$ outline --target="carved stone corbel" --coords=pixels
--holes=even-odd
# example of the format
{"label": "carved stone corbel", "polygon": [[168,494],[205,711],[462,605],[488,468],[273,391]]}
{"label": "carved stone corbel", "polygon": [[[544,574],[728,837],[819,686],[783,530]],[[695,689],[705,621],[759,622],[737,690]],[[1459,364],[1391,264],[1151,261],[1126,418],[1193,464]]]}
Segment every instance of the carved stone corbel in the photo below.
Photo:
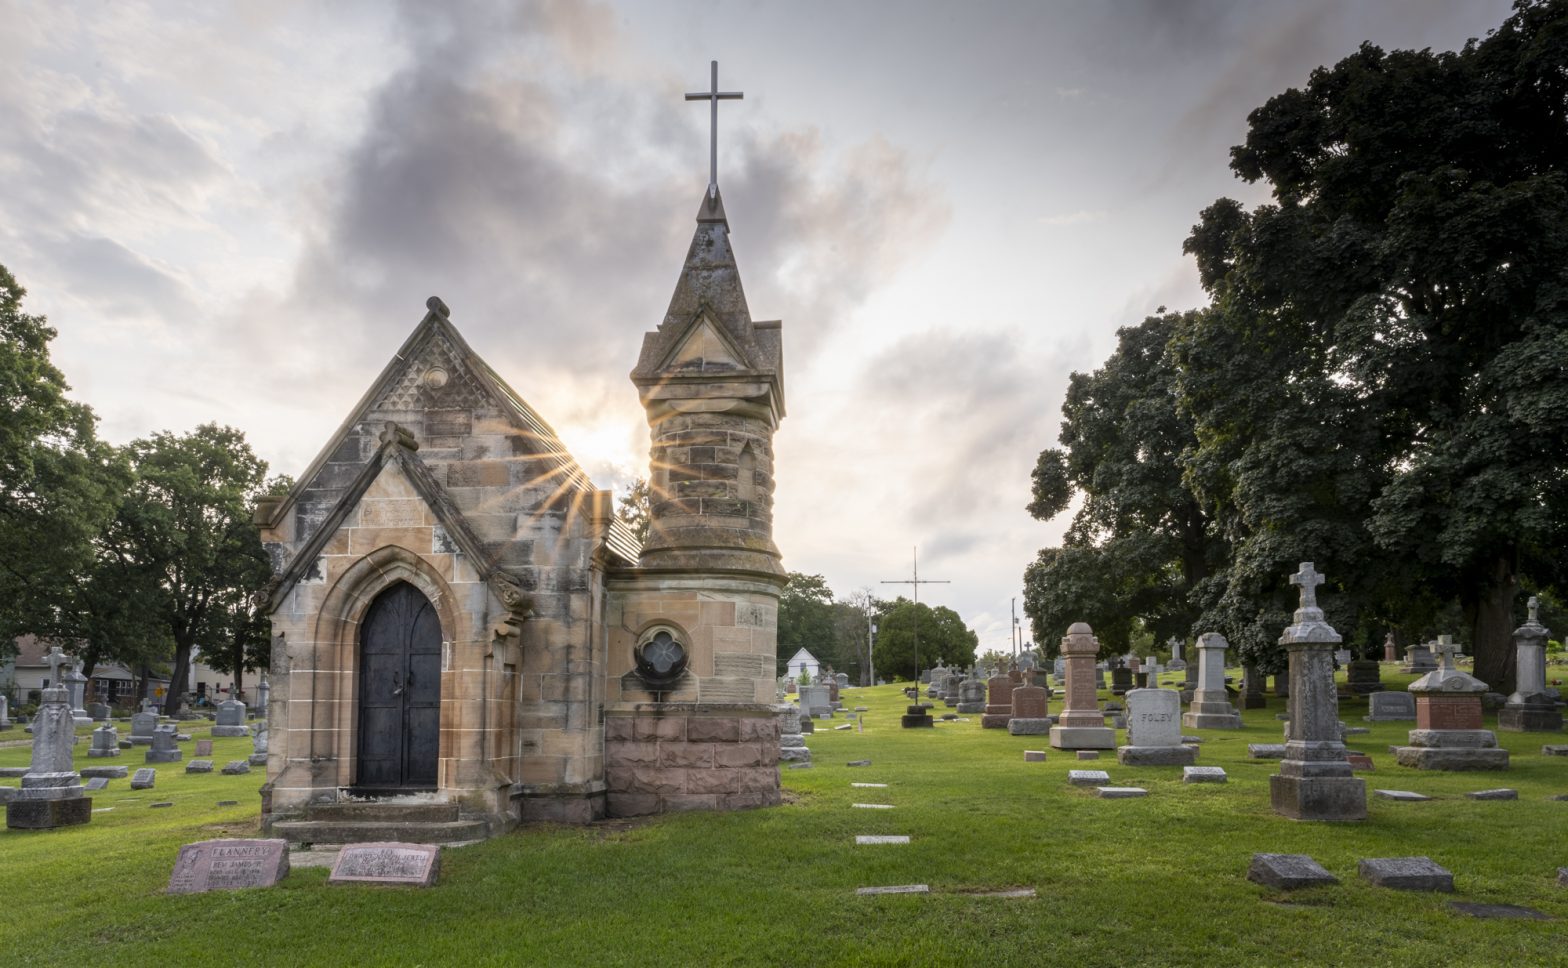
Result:
{"label": "carved stone corbel", "polygon": [[532,613],[533,599],[514,578],[498,570],[492,573],[488,581],[488,586],[504,609],[504,613],[492,627],[493,645],[520,642],[520,627]]}

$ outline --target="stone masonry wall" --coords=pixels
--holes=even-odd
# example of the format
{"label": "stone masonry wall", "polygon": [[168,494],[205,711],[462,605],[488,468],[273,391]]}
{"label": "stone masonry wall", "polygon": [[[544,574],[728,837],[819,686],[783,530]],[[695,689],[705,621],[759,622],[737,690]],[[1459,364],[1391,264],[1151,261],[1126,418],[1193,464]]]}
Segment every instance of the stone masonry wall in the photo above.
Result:
{"label": "stone masonry wall", "polygon": [[773,710],[766,706],[708,708],[700,704],[647,704],[606,713],[607,810],[610,816],[634,816],[681,810],[730,810],[775,805],[780,802],[778,726]]}

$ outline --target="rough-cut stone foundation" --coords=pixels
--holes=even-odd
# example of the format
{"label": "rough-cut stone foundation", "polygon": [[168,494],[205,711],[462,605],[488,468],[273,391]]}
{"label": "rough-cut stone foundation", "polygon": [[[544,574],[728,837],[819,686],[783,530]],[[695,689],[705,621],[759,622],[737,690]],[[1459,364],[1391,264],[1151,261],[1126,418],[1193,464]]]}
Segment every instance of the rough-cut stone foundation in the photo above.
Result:
{"label": "rough-cut stone foundation", "polygon": [[608,815],[622,817],[682,810],[727,810],[776,805],[780,802],[778,726],[773,708],[764,704],[711,706],[697,703],[644,704],[605,712]]}

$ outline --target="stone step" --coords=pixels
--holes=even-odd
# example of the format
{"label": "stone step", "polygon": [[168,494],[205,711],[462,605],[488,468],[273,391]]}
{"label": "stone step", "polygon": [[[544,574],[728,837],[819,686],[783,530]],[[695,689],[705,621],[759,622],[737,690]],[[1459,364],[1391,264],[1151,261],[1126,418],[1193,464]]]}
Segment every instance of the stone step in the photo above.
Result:
{"label": "stone step", "polygon": [[440,844],[484,839],[488,835],[487,824],[481,820],[463,820],[439,822],[306,821],[278,821],[272,825],[272,835],[286,840],[293,844],[338,844],[388,841],[427,844]]}
{"label": "stone step", "polygon": [[352,822],[413,823],[449,822],[459,820],[459,809],[456,803],[424,802],[367,801],[317,804],[307,807],[307,820],[346,823]]}

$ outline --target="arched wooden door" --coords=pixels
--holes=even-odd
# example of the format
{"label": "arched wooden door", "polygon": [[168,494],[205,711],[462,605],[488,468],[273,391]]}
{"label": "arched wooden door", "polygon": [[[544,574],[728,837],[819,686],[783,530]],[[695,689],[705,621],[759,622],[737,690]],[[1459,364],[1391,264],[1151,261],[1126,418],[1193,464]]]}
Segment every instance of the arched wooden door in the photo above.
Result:
{"label": "arched wooden door", "polygon": [[414,586],[401,581],[382,592],[371,605],[361,626],[360,644],[358,762],[357,788],[369,793],[436,789],[439,746],[441,639],[440,621],[431,602]]}

